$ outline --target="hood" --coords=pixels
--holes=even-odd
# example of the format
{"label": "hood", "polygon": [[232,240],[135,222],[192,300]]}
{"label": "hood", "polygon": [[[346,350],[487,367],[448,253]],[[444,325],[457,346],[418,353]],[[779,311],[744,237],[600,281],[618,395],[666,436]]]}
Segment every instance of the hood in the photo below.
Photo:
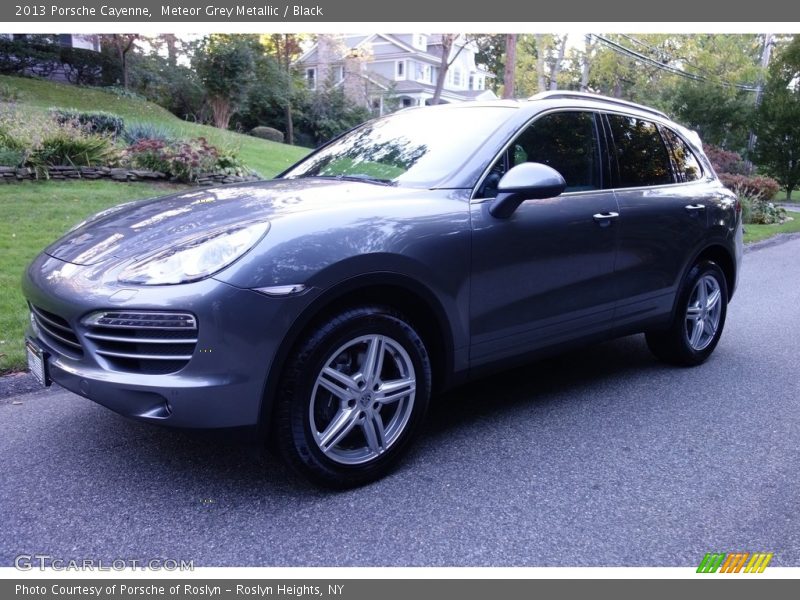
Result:
{"label": "hood", "polygon": [[381,200],[408,195],[410,190],[370,183],[306,178],[308,179],[277,180],[194,190],[163,197],[124,204],[100,213],[75,228],[44,251],[48,255],[73,264],[94,265],[111,258],[122,259],[149,254],[209,231],[245,221],[273,221],[289,214],[311,210],[330,209],[332,205],[363,203],[367,206]]}

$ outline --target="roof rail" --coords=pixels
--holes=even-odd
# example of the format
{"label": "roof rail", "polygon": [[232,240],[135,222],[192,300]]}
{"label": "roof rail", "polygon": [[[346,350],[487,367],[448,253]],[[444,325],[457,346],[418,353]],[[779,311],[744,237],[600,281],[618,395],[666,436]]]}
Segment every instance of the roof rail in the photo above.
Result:
{"label": "roof rail", "polygon": [[643,105],[628,101],[592,93],[584,92],[557,90],[547,91],[538,93],[528,98],[530,100],[563,99],[590,100],[600,101],[611,104],[615,104],[636,109],[654,114],[663,118],[669,119],[668,115],[658,110]]}

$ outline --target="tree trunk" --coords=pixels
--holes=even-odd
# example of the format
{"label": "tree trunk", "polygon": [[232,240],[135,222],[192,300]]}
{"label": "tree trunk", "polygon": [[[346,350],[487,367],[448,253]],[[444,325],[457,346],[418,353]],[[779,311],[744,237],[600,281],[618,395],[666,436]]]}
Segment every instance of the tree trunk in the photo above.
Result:
{"label": "tree trunk", "polygon": [[537,59],[536,57],[537,75],[537,83],[538,91],[542,92],[546,90],[545,77],[544,73],[545,69],[544,54],[544,36],[541,34],[535,34]]}
{"label": "tree trunk", "polygon": [[163,38],[165,42],[167,50],[168,60],[168,64],[171,68],[175,68],[177,65],[177,59],[178,55],[177,46],[177,38],[175,34],[163,34]]}
{"label": "tree trunk", "polygon": [[123,79],[123,87],[127,90],[129,86],[128,70],[127,65],[127,51],[121,51],[121,60]]}
{"label": "tree trunk", "polygon": [[558,90],[557,77],[561,69],[561,66],[564,58],[568,34],[565,34],[559,42],[557,58],[551,67],[550,78],[550,83],[549,90]]}
{"label": "tree trunk", "polygon": [[580,91],[584,92],[588,90],[588,86],[590,73],[590,68],[591,54],[593,50],[593,45],[591,41],[591,34],[586,34],[585,39],[584,54],[582,60]]}
{"label": "tree trunk", "polygon": [[[283,64],[287,79],[287,99],[285,107],[285,115],[286,123],[285,140],[287,144],[294,145],[293,113],[292,98],[292,90],[291,55],[289,51],[290,34],[284,34],[284,47]],[[278,58],[280,62],[280,49],[278,46]]]}
{"label": "tree trunk", "polygon": [[516,60],[517,38],[517,34],[508,34],[506,37],[506,59],[504,69],[504,78],[503,99],[513,99],[515,96],[515,82]]}
{"label": "tree trunk", "polygon": [[285,142],[290,145],[294,144],[293,118],[292,109],[292,104],[290,100],[286,102],[285,111],[286,126],[285,137]]}
{"label": "tree trunk", "polygon": [[224,97],[213,97],[208,99],[212,109],[215,127],[227,130],[232,111],[229,99]]}
{"label": "tree trunk", "polygon": [[435,89],[431,104],[436,105],[440,103],[442,93],[448,70],[450,65],[449,61],[449,57],[455,37],[455,34],[441,34],[442,48],[439,70],[437,77]]}

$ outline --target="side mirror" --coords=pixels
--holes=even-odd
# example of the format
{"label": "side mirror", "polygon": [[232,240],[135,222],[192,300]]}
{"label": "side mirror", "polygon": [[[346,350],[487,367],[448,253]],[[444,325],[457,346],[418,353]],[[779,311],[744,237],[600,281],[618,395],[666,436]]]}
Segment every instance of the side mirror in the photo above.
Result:
{"label": "side mirror", "polygon": [[490,214],[496,218],[509,218],[523,201],[533,199],[542,199],[558,196],[563,192],[567,183],[558,171],[542,163],[526,162],[518,165],[509,170],[498,182],[498,194],[489,207]]}

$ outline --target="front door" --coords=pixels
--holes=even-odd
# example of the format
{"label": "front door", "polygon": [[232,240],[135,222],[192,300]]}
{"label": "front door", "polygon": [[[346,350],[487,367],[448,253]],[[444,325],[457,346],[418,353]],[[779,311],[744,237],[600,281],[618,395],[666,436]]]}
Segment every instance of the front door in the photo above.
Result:
{"label": "front door", "polygon": [[[471,208],[473,240],[471,299],[471,363],[473,367],[492,360],[523,353],[612,328],[617,293],[614,277],[619,211],[613,191],[604,189],[598,116],[591,112],[568,111],[548,114],[537,119],[524,130],[497,162],[479,190]],[[559,197],[524,201],[509,219],[492,218],[488,210],[499,179],[506,170],[525,161],[544,163],[557,170],[567,181],[567,189]]]}

